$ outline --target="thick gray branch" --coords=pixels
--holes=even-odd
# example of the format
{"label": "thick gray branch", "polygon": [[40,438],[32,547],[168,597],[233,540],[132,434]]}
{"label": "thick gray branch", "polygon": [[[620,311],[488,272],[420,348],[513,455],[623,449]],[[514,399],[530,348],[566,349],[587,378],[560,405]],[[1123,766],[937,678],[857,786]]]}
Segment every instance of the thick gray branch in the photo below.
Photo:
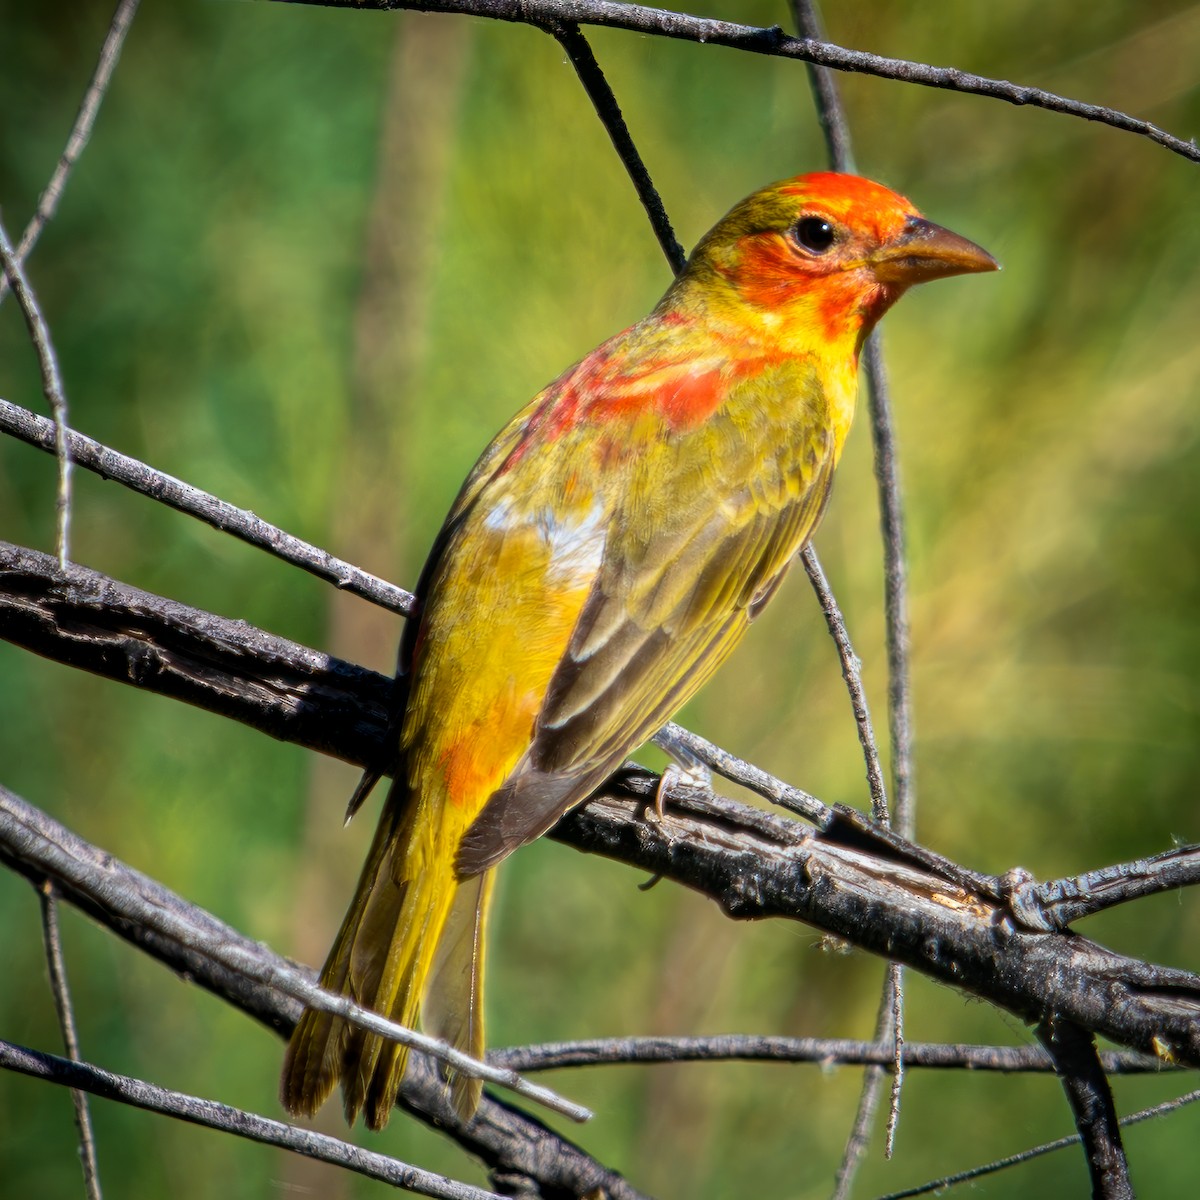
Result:
{"label": "thick gray branch", "polygon": [[[974,875],[837,808],[820,833],[788,819],[679,787],[669,792],[670,820],[662,826],[641,817],[659,779],[647,772],[626,771],[594,800],[559,823],[551,836],[680,882],[713,898],[735,919],[782,917],[799,920],[988,1000],[1033,1025],[1058,1016],[1131,1048],[1200,1067],[1200,977],[1123,957],[1067,931],[1020,928],[990,887],[973,887]],[[67,662],[187,699],[278,736],[360,763],[386,761],[388,683],[383,678],[249,628],[127,587],[73,566],[63,573],[49,556],[0,544],[0,635]]]}
{"label": "thick gray branch", "polygon": [[185,701],[245,723],[269,735],[362,765],[371,761],[386,741],[391,679],[272,635],[242,622],[225,619],[129,586],[72,564],[65,571],[49,556],[0,542],[0,638],[55,660]]}

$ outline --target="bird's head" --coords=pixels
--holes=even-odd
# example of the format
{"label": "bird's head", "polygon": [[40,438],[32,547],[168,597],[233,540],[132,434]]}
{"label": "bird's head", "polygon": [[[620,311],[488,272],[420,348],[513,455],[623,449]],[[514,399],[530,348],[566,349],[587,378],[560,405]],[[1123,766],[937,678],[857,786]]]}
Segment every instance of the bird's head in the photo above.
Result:
{"label": "bird's head", "polygon": [[802,347],[857,348],[885,311],[913,284],[955,275],[999,269],[996,261],[978,245],[925,219],[908,200],[880,184],[852,175],[815,172],[772,184],[739,203],[700,241],[668,299],[672,306],[685,310],[702,306],[712,314]]}

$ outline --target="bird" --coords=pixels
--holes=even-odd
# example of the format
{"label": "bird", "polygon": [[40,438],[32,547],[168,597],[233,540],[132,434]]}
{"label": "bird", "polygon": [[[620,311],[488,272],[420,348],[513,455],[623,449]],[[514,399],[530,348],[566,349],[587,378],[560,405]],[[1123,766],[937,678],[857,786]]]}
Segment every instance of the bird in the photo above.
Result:
{"label": "bird", "polygon": [[[586,799],[711,677],[773,595],[820,520],[855,409],[859,350],[879,318],[914,283],[999,268],[982,247],[924,218],[907,199],[879,183],[848,174],[818,171],[773,183],[740,202],[704,236],[650,315],[604,342],[548,385],[498,433],[472,468],[436,538],[416,588],[419,610],[402,635],[397,680],[402,701],[391,786],[352,902],[320,976],[321,985],[408,1027],[422,1027],[477,1058],[484,1054],[485,933],[496,865]],[[378,1130],[387,1122],[405,1071],[408,1049],[309,1007],[290,1037],[281,1080],[281,1102],[295,1116],[312,1116],[340,1081],[346,1118]],[[481,1082],[450,1072],[449,1087],[458,1115],[469,1120],[480,1104]]]}

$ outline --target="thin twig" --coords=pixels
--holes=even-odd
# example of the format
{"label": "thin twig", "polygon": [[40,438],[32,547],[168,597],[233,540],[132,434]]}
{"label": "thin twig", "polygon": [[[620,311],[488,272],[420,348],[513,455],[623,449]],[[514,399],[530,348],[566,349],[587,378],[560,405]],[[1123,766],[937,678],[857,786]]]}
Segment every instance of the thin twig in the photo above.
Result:
{"label": "thin twig", "polygon": [[1146,138],[1193,162],[1200,162],[1200,146],[1194,141],[1183,139],[1122,111],[1064,97],[1046,90],[964,72],[958,69],[898,59],[789,36],[778,26],[757,27],[612,0],[275,0],[279,2],[361,10],[402,9],[470,15],[544,27],[553,20],[631,30],[635,32],[809,62],[839,70],[999,100],[1018,106],[1036,107],[1098,123]]}
{"label": "thin twig", "polygon": [[87,1092],[108,1099],[337,1165],[416,1193],[444,1200],[497,1200],[496,1194],[358,1147],[337,1138],[281,1122],[223,1104],[164,1088],[142,1080],[112,1073],[85,1062],[72,1061],[0,1040],[0,1068]]}
{"label": "thin twig", "polygon": [[[80,106],[66,144],[48,184],[41,194],[36,210],[25,227],[15,253],[17,260],[24,263],[35,246],[45,225],[55,214],[63,189],[74,166],[89,141],[98,111],[121,53],[126,35],[138,7],[139,0],[120,0],[101,49],[99,59]],[[0,304],[4,299],[8,284],[7,275],[0,274]]]}
{"label": "thin twig", "polygon": [[837,819],[835,810],[807,792],[788,784],[758,767],[738,757],[674,722],[668,722],[662,730],[669,741],[679,744],[702,763],[726,779],[747,788],[763,798],[824,828]]}
{"label": "thin twig", "polygon": [[893,1036],[891,1040],[892,1061],[891,1066],[892,1077],[888,1119],[885,1130],[884,1155],[889,1159],[893,1156],[900,1113],[900,1101],[906,1065],[906,1045],[904,1033],[905,1009],[904,1005],[903,968],[899,963],[893,961],[888,964],[884,993],[891,1005]]}
{"label": "thin twig", "polygon": [[890,822],[887,796],[861,673],[862,664],[851,644],[844,617],[833,594],[814,547],[810,544],[802,553],[801,559],[817,597],[839,655],[843,675],[850,697],[856,726],[864,757],[874,819],[886,827]]}
{"label": "thin twig", "polygon": [[[851,1194],[858,1169],[869,1145],[886,1071],[883,1066],[871,1065],[864,1070],[855,1115],[834,1178],[833,1200],[843,1200]],[[895,963],[889,963],[885,976],[883,990],[876,1017],[875,1041],[892,1047],[893,1062],[898,1056],[899,1041],[897,1036],[896,1011]]]}
{"label": "thin twig", "polygon": [[10,282],[26,323],[38,359],[42,380],[43,392],[49,404],[53,418],[54,450],[58,464],[58,485],[56,503],[56,550],[60,566],[66,567],[69,557],[69,530],[71,510],[71,483],[72,461],[68,445],[68,408],[56,354],[45,319],[36,296],[12,247],[2,222],[0,222],[0,271]]}
{"label": "thin twig", "polygon": [[[254,514],[106,446],[75,431],[66,430],[66,447],[73,462],[105,479],[109,479],[269,553],[341,588],[394,612],[410,617],[416,610],[416,599],[408,592],[326,552],[259,518]],[[55,453],[57,430],[56,425],[23,408],[0,398],[0,430],[46,452]]]}
{"label": "thin twig", "polygon": [[885,613],[888,668],[888,709],[894,820],[898,831],[907,838],[914,836],[916,795],[913,779],[913,745],[909,659],[909,632],[903,503],[903,497],[890,400],[879,332],[874,332],[866,344],[863,362],[867,391],[884,550]]}
{"label": "thin twig", "polygon": [[[1019,1153],[969,1170],[942,1177],[914,1187],[880,1196],[876,1200],[910,1200],[914,1197],[940,1193],[960,1183],[973,1181],[1016,1165],[1020,1165],[1047,1154],[1080,1144],[1078,1133],[1030,1148]],[[1119,1120],[1122,1128],[1170,1114],[1190,1104],[1200,1101],[1200,1090],[1196,1090],[1171,1100],[1139,1111]]]}
{"label": "thin twig", "polygon": [[616,98],[586,39],[575,22],[554,20],[544,26],[563,47],[632,181],[672,271],[678,276],[685,264],[686,254],[676,237],[664,206],[629,132]]}
{"label": "thin twig", "polygon": [[[849,126],[834,73],[828,68],[810,64],[807,74],[818,120],[833,170],[845,173],[857,173]],[[791,6],[793,18],[798,34],[809,42],[825,42],[825,36],[819,12],[813,0],[792,0]]]}
{"label": "thin twig", "polygon": [[[52,883],[46,880],[37,887],[42,923],[44,945],[52,993],[67,1055],[72,1062],[80,1062],[80,1056],[77,1032],[61,943],[55,891]],[[102,1200],[94,1134],[86,1092],[72,1087],[71,1094],[79,1140],[79,1153],[88,1200]]]}
{"label": "thin twig", "polygon": [[[893,1060],[893,1045],[852,1039],[787,1037],[771,1035],[726,1034],[696,1037],[640,1036],[621,1038],[602,1038],[518,1046],[489,1051],[488,1060],[524,1073],[591,1066],[716,1061],[797,1062],[827,1065],[877,1065],[890,1068]],[[1053,1073],[1054,1063],[1040,1046],[1000,1046],[914,1042],[905,1044],[905,1067],[923,1069],[989,1071],[1003,1073]],[[1105,1069],[1115,1074],[1160,1074],[1169,1069],[1155,1056],[1128,1051],[1108,1051],[1101,1056]]]}

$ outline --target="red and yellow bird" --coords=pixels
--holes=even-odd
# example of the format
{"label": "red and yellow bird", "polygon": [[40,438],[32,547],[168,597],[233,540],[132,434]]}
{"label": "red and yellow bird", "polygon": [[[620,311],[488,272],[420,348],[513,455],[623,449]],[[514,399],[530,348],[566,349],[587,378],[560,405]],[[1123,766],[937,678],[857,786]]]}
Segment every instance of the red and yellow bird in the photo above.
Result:
{"label": "red and yellow bird", "polygon": [[[854,410],[859,350],[874,324],[912,283],[997,268],[981,247],[924,219],[908,201],[876,182],[819,172],[772,184],[741,202],[704,237],[649,316],[604,343],[549,385],[498,434],[470,473],[434,545],[417,587],[421,613],[403,637],[399,672],[406,694],[395,776],[356,894],[321,975],[321,984],[409,1027],[418,1023],[476,1057],[483,1055],[483,943],[494,867],[517,847],[539,836],[597,787],[711,677],[773,594],[820,518]],[[282,1102],[295,1114],[313,1114],[340,1079],[348,1121],[364,1110],[372,1129],[386,1124],[404,1072],[407,1050],[321,1012],[307,1010],[291,1038],[282,1079]],[[457,1079],[453,1091],[459,1112],[470,1116],[480,1101],[478,1081]]]}

